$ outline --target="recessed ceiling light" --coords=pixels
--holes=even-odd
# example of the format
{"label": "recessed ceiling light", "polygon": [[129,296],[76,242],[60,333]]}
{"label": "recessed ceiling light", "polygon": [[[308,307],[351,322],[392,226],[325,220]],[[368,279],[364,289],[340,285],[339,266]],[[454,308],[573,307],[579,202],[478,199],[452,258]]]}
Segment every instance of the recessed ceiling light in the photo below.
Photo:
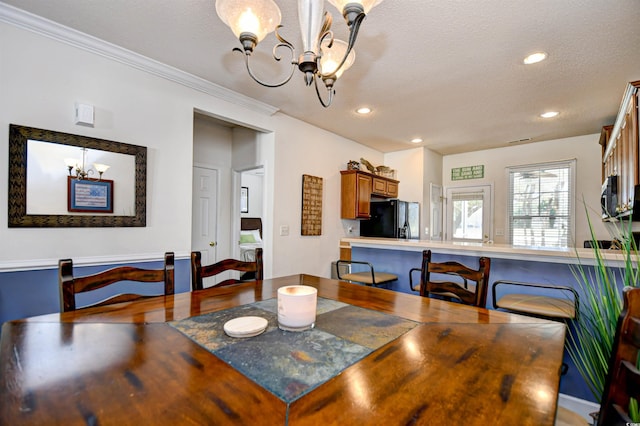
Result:
{"label": "recessed ceiling light", "polygon": [[371,113],[371,109],[367,107],[361,107],[356,110],[357,113],[360,114],[365,115]]}
{"label": "recessed ceiling light", "polygon": [[419,138],[415,138],[410,141],[413,143],[419,143],[423,142],[423,139]]}
{"label": "recessed ceiling light", "polygon": [[540,114],[540,117],[545,118],[551,118],[555,117],[560,113],[556,111],[550,111]]}
{"label": "recessed ceiling light", "polygon": [[548,55],[544,52],[536,52],[524,58],[523,63],[527,65],[534,64],[542,61],[546,59]]}

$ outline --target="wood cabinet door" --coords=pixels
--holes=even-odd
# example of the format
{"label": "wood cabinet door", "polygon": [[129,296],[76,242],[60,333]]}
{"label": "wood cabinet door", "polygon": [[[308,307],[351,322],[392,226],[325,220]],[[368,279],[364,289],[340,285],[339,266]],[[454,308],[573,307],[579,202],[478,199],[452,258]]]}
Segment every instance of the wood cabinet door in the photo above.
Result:
{"label": "wood cabinet door", "polygon": [[392,198],[397,198],[398,196],[398,184],[394,182],[387,182],[387,195]]}
{"label": "wood cabinet door", "polygon": [[372,193],[376,195],[385,196],[386,196],[387,192],[387,181],[379,178],[374,177],[373,180],[373,184]]}
{"label": "wood cabinet door", "polygon": [[356,185],[357,195],[356,199],[357,207],[356,217],[361,218],[370,218],[370,198],[372,190],[372,179],[368,176],[357,174],[357,183]]}

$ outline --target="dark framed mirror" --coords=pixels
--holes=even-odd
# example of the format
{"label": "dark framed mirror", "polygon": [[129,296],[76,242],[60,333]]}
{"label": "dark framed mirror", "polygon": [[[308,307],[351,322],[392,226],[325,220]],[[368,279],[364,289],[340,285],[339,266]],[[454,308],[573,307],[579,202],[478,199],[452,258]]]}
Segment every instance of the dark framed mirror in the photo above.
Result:
{"label": "dark framed mirror", "polygon": [[[146,227],[146,173],[147,151],[146,147],[47,130],[11,124],[9,134],[8,227]],[[84,180],[88,192],[87,203],[100,199],[91,192],[101,189],[96,182],[111,181],[113,194],[109,194],[113,203],[113,212],[107,210],[103,213],[98,213],[99,209],[84,209],[92,213],[82,212],[67,207],[68,197],[68,181],[74,179]]]}

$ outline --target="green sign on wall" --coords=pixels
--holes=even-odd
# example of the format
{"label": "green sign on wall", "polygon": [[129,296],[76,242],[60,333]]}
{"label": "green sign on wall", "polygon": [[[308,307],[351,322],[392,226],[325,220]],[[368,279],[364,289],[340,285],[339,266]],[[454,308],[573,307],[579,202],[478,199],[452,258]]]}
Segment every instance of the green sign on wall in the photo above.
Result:
{"label": "green sign on wall", "polygon": [[451,169],[451,180],[455,181],[458,180],[479,179],[484,177],[484,165],[478,165],[474,166],[470,166],[454,168]]}

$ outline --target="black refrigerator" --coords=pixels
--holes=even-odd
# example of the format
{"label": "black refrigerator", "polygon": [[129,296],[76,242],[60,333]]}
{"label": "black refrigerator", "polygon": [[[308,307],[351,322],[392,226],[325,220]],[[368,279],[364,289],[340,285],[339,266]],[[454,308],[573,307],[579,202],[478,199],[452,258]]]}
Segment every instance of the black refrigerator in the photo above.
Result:
{"label": "black refrigerator", "polygon": [[395,200],[375,201],[370,202],[371,210],[371,219],[360,221],[360,235],[368,237],[377,237],[407,239],[419,239],[420,232],[419,227],[419,203],[402,201],[393,199]]}

